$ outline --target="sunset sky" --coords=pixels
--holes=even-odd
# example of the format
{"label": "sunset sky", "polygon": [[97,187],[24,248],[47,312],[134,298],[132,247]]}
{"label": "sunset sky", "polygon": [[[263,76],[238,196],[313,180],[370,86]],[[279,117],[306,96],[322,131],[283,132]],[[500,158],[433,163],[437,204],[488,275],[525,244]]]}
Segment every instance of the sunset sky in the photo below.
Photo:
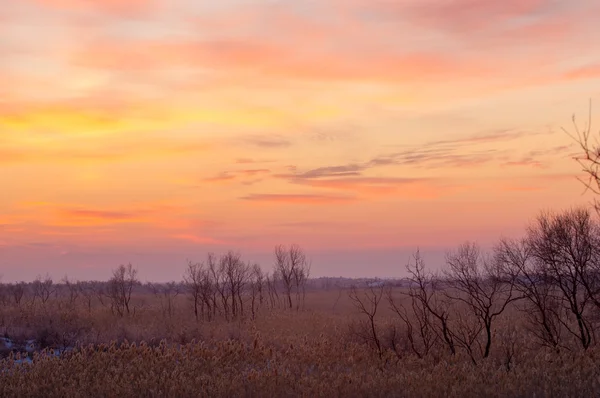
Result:
{"label": "sunset sky", "polygon": [[[209,251],[237,250],[270,270],[274,244],[302,244],[312,261],[313,276],[401,276],[410,252],[419,245],[433,268],[439,265],[443,252],[469,238],[488,246],[501,236],[517,236],[539,211],[590,203],[592,194],[583,195],[580,168],[572,158],[578,149],[560,127],[570,128],[573,112],[584,126],[590,100],[600,101],[600,2],[593,0],[287,0],[5,0],[0,3],[0,270],[6,280],[27,280],[46,272],[58,279],[67,274],[77,279],[107,279],[112,268],[129,261],[139,268],[141,280],[180,279],[188,259],[198,261]],[[593,118],[600,128],[600,102]]]}

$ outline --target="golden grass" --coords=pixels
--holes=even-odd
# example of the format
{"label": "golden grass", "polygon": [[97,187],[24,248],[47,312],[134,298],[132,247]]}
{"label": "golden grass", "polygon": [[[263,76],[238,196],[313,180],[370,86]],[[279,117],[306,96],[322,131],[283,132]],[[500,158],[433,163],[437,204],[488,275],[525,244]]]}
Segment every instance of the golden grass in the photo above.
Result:
{"label": "golden grass", "polygon": [[[586,351],[576,350],[557,353],[535,345],[525,329],[520,328],[519,312],[511,311],[498,324],[492,355],[475,365],[462,353],[451,357],[441,345],[421,360],[406,350],[399,355],[387,349],[382,358],[350,332],[348,325],[360,319],[346,293],[318,291],[308,294],[304,312],[262,308],[256,320],[196,322],[186,296],[177,296],[173,316],[164,313],[156,297],[142,294],[135,297],[137,308],[134,317],[114,317],[107,309],[96,303],[90,311],[81,303],[69,308],[59,298],[50,300],[43,306],[6,306],[1,311],[1,332],[14,339],[38,338],[45,327],[50,346],[60,346],[59,335],[69,335],[80,347],[60,358],[41,352],[36,353],[32,364],[17,364],[13,353],[0,362],[0,397],[132,397],[263,396],[276,397],[299,396],[397,397],[480,396],[492,397],[513,396],[549,397],[558,396],[596,396],[600,390],[600,349],[595,346]],[[381,333],[385,334],[385,325],[395,322],[392,312],[383,303],[378,322]],[[505,344],[509,340],[515,344],[515,354],[509,371],[505,365]],[[517,340],[508,338],[516,332]]]}

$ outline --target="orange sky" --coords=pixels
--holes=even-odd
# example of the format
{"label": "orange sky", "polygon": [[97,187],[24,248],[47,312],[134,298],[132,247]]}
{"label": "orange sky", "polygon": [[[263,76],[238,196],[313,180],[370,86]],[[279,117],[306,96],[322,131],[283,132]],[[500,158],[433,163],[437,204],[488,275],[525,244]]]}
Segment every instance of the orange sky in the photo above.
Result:
{"label": "orange sky", "polygon": [[29,279],[38,274],[105,279],[116,265],[130,261],[139,267],[142,279],[179,279],[188,259],[201,260],[207,251],[240,250],[270,269],[272,246],[281,243],[300,243],[313,259],[313,275],[400,275],[410,252],[418,245],[431,253],[431,263],[439,261],[442,251],[470,238],[488,246],[501,235],[516,235],[540,209],[559,209],[590,202],[591,196],[583,196],[578,164],[571,159],[577,149],[560,127],[569,127],[573,112],[584,122],[589,99],[600,100],[600,26],[596,22],[600,4],[592,0],[445,0],[334,0],[285,2],[272,0],[203,2],[191,0],[10,0],[0,3],[0,185],[0,272],[6,280]]}

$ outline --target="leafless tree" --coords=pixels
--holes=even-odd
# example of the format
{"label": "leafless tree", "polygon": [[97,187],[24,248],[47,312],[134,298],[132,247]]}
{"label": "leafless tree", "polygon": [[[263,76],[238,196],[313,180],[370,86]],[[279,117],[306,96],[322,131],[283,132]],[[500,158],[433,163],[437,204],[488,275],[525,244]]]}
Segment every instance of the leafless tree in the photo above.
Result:
{"label": "leafless tree", "polygon": [[265,277],[266,281],[267,291],[269,299],[270,308],[273,309],[280,305],[280,300],[278,291],[277,286],[280,280],[279,272],[275,268],[269,276],[268,272]]}
{"label": "leafless tree", "polygon": [[[400,292],[408,299],[410,304],[408,306],[401,302],[398,302],[394,295],[395,290],[391,285],[387,291],[387,299],[391,309],[395,312],[405,326],[405,334],[411,349],[420,359],[426,356],[438,340],[438,336],[435,332],[433,326],[433,315],[428,309],[426,304],[421,300],[422,294],[419,284],[411,283],[407,293]],[[414,272],[415,268],[421,275],[424,268],[424,262],[418,249],[412,257],[416,265],[407,264],[407,270]],[[393,349],[397,352],[394,339],[393,341]]]}
{"label": "leafless tree", "polygon": [[485,345],[482,353],[484,358],[489,356],[492,343],[492,328],[494,320],[503,313],[510,303],[520,298],[515,290],[513,278],[506,278],[502,271],[501,264],[492,257],[484,257],[478,245],[472,242],[466,242],[458,247],[457,251],[447,253],[446,258],[447,269],[445,273],[449,284],[449,288],[446,293],[451,299],[465,304],[477,321],[470,322],[461,322],[461,329],[465,329],[467,325],[471,327],[468,332],[463,333],[466,337],[462,339],[463,343],[469,342],[472,346],[471,340],[478,336],[476,323],[480,322],[485,335]]}
{"label": "leafless tree", "polygon": [[239,305],[238,301],[237,286],[237,272],[238,274],[242,262],[240,253],[235,253],[230,251],[221,256],[220,262],[221,266],[220,267],[223,273],[225,286],[228,296],[231,297],[231,309],[232,317],[236,317]]}
{"label": "leafless tree", "polygon": [[363,328],[354,331],[359,337],[373,345],[377,351],[379,356],[382,357],[383,353],[383,349],[380,338],[375,319],[384,291],[385,286],[372,286],[362,290],[353,285],[349,293],[349,297],[360,314],[366,316],[366,321],[361,324]]}
{"label": "leafless tree", "polygon": [[27,288],[25,282],[20,282],[16,283],[12,283],[6,286],[7,293],[10,297],[10,299],[16,306],[20,306],[23,298],[25,295]]}
{"label": "leafless tree", "polygon": [[289,308],[293,308],[292,300],[293,278],[293,271],[286,247],[282,245],[278,245],[275,249],[275,269],[280,277],[283,284],[284,289]]}
{"label": "leafless tree", "polygon": [[69,280],[67,276],[65,276],[62,281],[66,289],[68,304],[71,307],[75,306],[81,292],[80,286],[78,282],[73,282]]}
{"label": "leafless tree", "polygon": [[523,299],[519,308],[525,316],[528,322],[530,331],[541,345],[557,350],[562,346],[563,329],[561,318],[565,315],[559,310],[560,301],[555,292],[555,286],[542,278],[543,270],[538,264],[534,262],[532,248],[527,239],[510,239],[502,238],[494,250],[497,261],[502,265],[503,271],[514,283],[515,289]]}
{"label": "leafless tree", "polygon": [[290,252],[291,259],[293,264],[295,259],[296,260],[293,273],[293,279],[295,287],[296,293],[296,307],[297,311],[300,307],[300,303],[303,308],[305,304],[306,292],[306,286],[308,279],[310,275],[311,267],[310,263],[303,252],[299,255],[294,259],[294,255]]}
{"label": "leafless tree", "polygon": [[251,296],[251,311],[252,319],[255,319],[256,317],[257,308],[263,304],[263,294],[264,274],[259,264],[254,264],[251,268],[251,280],[250,284]]}
{"label": "leafless tree", "polygon": [[48,275],[43,278],[40,276],[36,277],[32,284],[33,293],[34,299],[39,298],[42,304],[45,304],[49,299],[56,289],[53,282],[52,278]]}
{"label": "leafless tree", "polygon": [[233,318],[244,315],[244,303],[242,295],[246,285],[250,272],[250,266],[243,262],[240,253],[230,251],[221,257],[220,263],[220,267],[224,275],[224,280],[229,297],[231,297],[231,310]]}
{"label": "leafless tree", "polygon": [[296,291],[296,306],[299,310],[300,302],[300,298],[303,294],[306,282],[310,273],[310,265],[303,249],[296,244],[292,244],[289,248],[283,245],[279,245],[275,247],[275,270],[281,279],[284,289],[289,310],[293,308],[292,292]]}
{"label": "leafless tree", "polygon": [[426,271],[424,261],[417,249],[414,258],[414,264],[409,263],[406,268],[409,275],[408,281],[409,281],[411,288],[409,292],[411,299],[416,301],[416,305],[429,313],[432,316],[422,320],[430,322],[430,326],[438,338],[445,343],[452,355],[456,354],[456,344],[450,321],[451,310],[451,304],[448,299],[443,293],[445,286],[441,286],[441,282],[439,278]]}
{"label": "leafless tree", "polygon": [[86,306],[88,310],[88,313],[91,313],[93,300],[96,295],[94,288],[94,282],[87,281],[85,282],[77,281],[76,285],[81,295],[85,300]]}
{"label": "leafless tree", "polygon": [[1,283],[2,276],[0,273],[0,305],[5,306],[9,305],[10,301],[10,295],[8,289],[8,285]]}
{"label": "leafless tree", "polygon": [[202,283],[204,278],[205,270],[202,263],[193,263],[189,260],[184,276],[184,280],[188,293],[190,294],[193,305],[195,318],[198,322],[203,300],[202,293]]}
{"label": "leafless tree", "polygon": [[219,261],[214,253],[209,253],[207,257],[207,264],[214,287],[214,294],[212,298],[214,302],[213,310],[215,311],[215,316],[218,308],[217,302],[220,298],[221,305],[221,309],[225,318],[229,319],[230,306],[229,299],[229,290],[225,278],[225,267],[226,265],[222,258]]}
{"label": "leafless tree", "polygon": [[98,281],[89,282],[89,289],[97,299],[101,306],[106,307],[110,307],[111,302],[111,298],[109,286],[110,282],[106,283]]}
{"label": "leafless tree", "polygon": [[590,212],[584,208],[579,208],[556,214],[548,212],[543,213],[538,217],[536,222],[527,229],[527,240],[535,266],[538,271],[539,283],[546,283],[556,287],[556,292],[561,304],[558,310],[570,317],[557,317],[567,331],[576,338],[584,349],[588,348],[592,342],[594,335],[594,326],[589,309],[589,305],[595,302],[593,294],[596,290],[589,278],[594,274],[594,269],[600,258],[600,246],[598,224],[593,221]]}
{"label": "leafless tree", "polygon": [[111,303],[111,308],[113,312],[120,316],[131,314],[131,299],[134,286],[139,283],[137,276],[138,271],[130,262],[127,266],[121,265],[113,271],[113,274],[108,284],[108,293]]}

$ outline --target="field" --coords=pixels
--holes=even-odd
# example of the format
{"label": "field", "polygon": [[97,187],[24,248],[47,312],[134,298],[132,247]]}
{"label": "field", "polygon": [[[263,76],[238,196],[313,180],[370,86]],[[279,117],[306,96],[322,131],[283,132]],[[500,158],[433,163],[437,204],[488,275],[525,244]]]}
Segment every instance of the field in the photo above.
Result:
{"label": "field", "polygon": [[[7,296],[1,314],[0,331],[13,347],[4,347],[4,358],[0,364],[0,396],[77,396],[408,396],[591,396],[600,390],[600,350],[594,346],[584,350],[574,348],[559,350],[541,346],[528,331],[523,314],[514,306],[503,313],[493,331],[495,340],[490,356],[474,361],[460,348],[454,356],[439,341],[421,359],[410,349],[403,323],[386,302],[387,291],[400,303],[407,303],[407,288],[400,286],[386,288],[377,284],[353,289],[340,283],[326,283],[322,280],[308,280],[304,303],[290,310],[282,296],[272,309],[264,300],[252,318],[248,314],[227,320],[220,315],[209,321],[196,320],[188,292],[161,294],[156,287],[138,286],[133,290],[130,315],[117,315],[97,297],[87,301],[82,293],[72,298],[66,285],[53,285],[52,295],[44,302],[33,296],[24,296],[19,304],[10,304]],[[366,320],[351,298],[353,292],[362,298],[381,291],[382,297],[375,319],[383,349],[381,356],[361,327]],[[31,362],[20,360],[28,341],[38,347],[30,352]],[[174,286],[162,285],[164,290],[175,291]],[[397,335],[392,338],[390,330],[397,330]]]}

